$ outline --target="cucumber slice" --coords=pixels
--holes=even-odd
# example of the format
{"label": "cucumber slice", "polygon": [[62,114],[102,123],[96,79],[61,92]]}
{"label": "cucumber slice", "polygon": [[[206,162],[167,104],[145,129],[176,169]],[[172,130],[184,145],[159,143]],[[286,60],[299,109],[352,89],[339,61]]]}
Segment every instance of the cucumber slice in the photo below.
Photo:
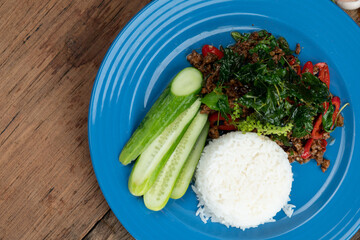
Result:
{"label": "cucumber slice", "polygon": [[[198,91],[201,87],[202,83],[202,74],[200,71],[195,68],[191,67],[188,67],[181,71],[175,78],[172,82],[171,85],[171,93],[177,96],[186,96],[190,94],[195,92],[198,93]],[[201,81],[193,81],[196,79],[201,80]]]}
{"label": "cucumber slice", "polygon": [[201,72],[192,67],[184,69],[178,73],[172,81],[170,86],[166,88],[159,98],[151,108],[147,114],[124,147],[119,157],[119,160],[122,164],[127,165],[137,158],[165,128],[179,116],[183,111],[191,106],[197,98],[197,94],[201,89],[201,85],[203,80]]}
{"label": "cucumber slice", "polygon": [[187,130],[172,154],[165,164],[151,188],[144,194],[144,203],[148,209],[156,211],[161,210],[165,206],[169,199],[177,178],[196,141],[198,138],[207,121],[207,115],[198,113],[191,123]]}
{"label": "cucumber slice", "polygon": [[194,148],[192,150],[181,171],[177,179],[173,190],[170,197],[173,199],[178,199],[182,197],[186,192],[188,188],[194,173],[202,152],[204,148],[209,129],[209,123],[207,123],[203,129],[195,144]]}
{"label": "cucumber slice", "polygon": [[138,158],[133,168],[129,179],[128,186],[131,193],[136,196],[141,196],[151,187],[163,165],[170,156],[186,130],[192,119],[194,118],[200,107],[201,103],[200,98],[192,104],[190,108],[186,110],[177,117],[146,149]]}

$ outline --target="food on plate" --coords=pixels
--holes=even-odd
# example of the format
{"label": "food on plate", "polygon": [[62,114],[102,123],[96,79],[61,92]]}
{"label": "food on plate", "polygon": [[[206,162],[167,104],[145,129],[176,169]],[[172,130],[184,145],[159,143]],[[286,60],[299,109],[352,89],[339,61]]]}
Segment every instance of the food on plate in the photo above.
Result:
{"label": "food on plate", "polygon": [[194,146],[179,175],[177,179],[173,190],[170,197],[173,199],[178,199],[182,197],[186,192],[189,186],[195,171],[197,165],[205,145],[209,129],[209,123],[207,123],[203,129]]}
{"label": "food on plate", "polygon": [[144,194],[144,202],[147,208],[157,211],[162,209],[165,206],[169,199],[176,182],[181,170],[189,156],[197,140],[200,135],[202,130],[206,124],[207,120],[207,115],[199,113],[195,117],[188,128],[178,144],[165,164],[161,169],[160,172],[151,188]]}
{"label": "food on plate", "polygon": [[360,8],[360,0],[336,0],[336,3],[342,8],[346,10],[354,10],[358,8]]}
{"label": "food on plate", "polygon": [[[193,66],[180,71],[154,104],[121,152],[119,159],[122,164],[127,165],[136,159],[128,183],[129,191],[135,196],[143,196],[145,206],[151,210],[158,211],[165,207],[170,198],[175,199],[181,198],[186,192],[196,171],[194,190],[200,202],[197,213],[205,223],[208,220],[243,229],[254,227],[264,223],[274,221],[273,217],[282,209],[290,217],[295,206],[288,204],[293,178],[290,163],[296,161],[302,164],[314,159],[324,172],[329,167],[330,161],[323,158],[330,133],[338,126],[342,126],[344,121],[341,112],[347,104],[341,107],[340,98],[330,93],[330,72],[327,64],[306,62],[302,68],[297,57],[301,50],[299,43],[293,52],[284,37],[275,37],[263,29],[262,31],[242,34],[237,32],[230,33],[237,43],[226,48],[204,45],[200,54],[194,51],[186,57]],[[210,143],[203,149],[210,138]]]}
{"label": "food on plate", "polygon": [[199,98],[187,109],[182,113],[168,126],[164,130],[145,150],[139,157],[134,166],[130,175],[128,186],[131,193],[136,196],[142,196],[147,192],[154,182],[163,165],[165,164],[184,134],[187,127],[198,112],[201,104]]}
{"label": "food on plate", "polygon": [[[243,133],[236,131],[231,132],[211,141],[205,148],[198,165],[196,172],[196,182],[193,188],[199,201],[199,208],[196,214],[206,223],[209,218],[214,222],[218,222],[230,226],[240,228],[244,230],[248,228],[256,227],[261,224],[276,221],[272,218],[283,208],[289,209],[294,206],[288,204],[293,178],[291,167],[286,154],[282,148],[269,138],[264,136],[260,136],[255,133]],[[292,212],[288,213],[291,217]]]}
{"label": "food on plate", "polygon": [[194,50],[187,58],[189,62],[203,73],[205,83],[201,91],[202,97],[202,113],[209,113],[210,128],[209,133],[210,138],[218,138],[223,132],[236,130],[246,132],[254,132],[268,136],[279,144],[287,152],[290,163],[296,161],[302,164],[314,159],[324,172],[330,166],[330,161],[323,158],[330,133],[338,126],[343,126],[343,120],[340,107],[340,98],[331,94],[329,90],[330,84],[329,66],[325,63],[317,63],[307,62],[301,69],[300,62],[296,56],[301,51],[300,44],[296,45],[295,51],[291,50],[285,38],[277,37],[263,30],[256,32],[243,34],[236,32],[230,33],[237,43],[226,48],[204,45],[202,55]]}
{"label": "food on plate", "polygon": [[194,68],[190,67],[184,69],[177,74],[170,84],[164,91],[146,115],[140,125],[135,131],[123,149],[119,157],[120,162],[125,165],[129,164],[139,156],[164,129],[180,115],[183,111],[191,106],[197,99],[203,81],[202,74]]}
{"label": "food on plate", "polygon": [[[178,73],[149,111],[122,151],[119,158],[121,163],[126,165],[136,158],[137,160],[133,167],[128,183],[129,191],[135,196],[144,196],[144,203],[150,209],[156,211],[161,210],[167,203],[175,186],[176,192],[173,196],[174,198],[182,196],[188,187],[205,142],[209,127],[208,120],[208,115],[200,113],[200,108],[201,102],[198,94],[201,88],[202,82],[202,75],[196,68],[188,67]],[[185,164],[186,172],[181,172]],[[164,122],[163,119],[169,119]]]}

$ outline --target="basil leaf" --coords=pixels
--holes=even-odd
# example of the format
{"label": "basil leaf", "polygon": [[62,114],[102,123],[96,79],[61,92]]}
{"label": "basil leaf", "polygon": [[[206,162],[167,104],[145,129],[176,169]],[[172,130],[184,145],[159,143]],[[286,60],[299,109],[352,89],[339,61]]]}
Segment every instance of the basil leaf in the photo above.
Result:
{"label": "basil leaf", "polygon": [[268,32],[265,30],[262,30],[258,31],[259,38],[260,37],[267,37],[268,36]]}
{"label": "basil leaf", "polygon": [[250,33],[246,33],[242,34],[238,32],[233,31],[235,32],[231,32],[231,36],[232,36],[234,40],[238,42],[239,41],[243,42],[248,40],[250,36]]}
{"label": "basil leaf", "polygon": [[309,94],[310,94],[314,103],[316,103],[320,104],[328,100],[329,98],[329,92],[328,88],[325,83],[321,82],[317,77],[310,73],[303,73],[302,76],[302,80],[304,83],[306,85],[310,87],[308,95]]}
{"label": "basil leaf", "polygon": [[201,102],[205,104],[211,109],[217,111],[219,111],[223,117],[227,120],[229,120],[227,114],[230,114],[231,112],[231,108],[230,108],[227,95],[221,94],[219,94],[215,92],[211,92],[203,97],[201,101]]}
{"label": "basil leaf", "polygon": [[304,105],[301,106],[297,107],[296,107],[292,115],[292,120],[294,125],[293,129],[293,133],[292,136],[295,137],[302,137],[312,132],[313,126],[313,121],[317,113],[317,110],[308,106]]}
{"label": "basil leaf", "polygon": [[219,111],[218,105],[217,104],[219,100],[219,99],[224,97],[224,95],[218,94],[214,92],[212,92],[207,94],[202,98],[201,102],[208,106],[210,109],[214,110]]}
{"label": "basil leaf", "polygon": [[233,31],[235,32],[231,32],[231,35],[235,41],[239,41],[243,39],[243,37],[241,33],[237,32]]}
{"label": "basil leaf", "polygon": [[279,37],[277,41],[278,44],[280,48],[284,51],[286,55],[292,54],[292,50],[291,52],[289,45],[287,41],[284,37]]}
{"label": "basil leaf", "polygon": [[226,95],[222,95],[222,96],[226,96],[226,98],[220,98],[218,102],[217,103],[218,108],[221,114],[226,120],[227,121],[229,121],[229,119],[227,115],[231,113],[231,110],[229,104],[228,99]]}
{"label": "basil leaf", "polygon": [[329,107],[327,111],[323,116],[322,120],[323,128],[325,131],[330,133],[333,132],[334,129],[331,129],[331,128],[333,124],[332,116],[334,112],[334,107],[330,101],[329,106]]}
{"label": "basil leaf", "polygon": [[254,48],[250,49],[249,52],[250,54],[257,53],[258,53],[259,56],[264,56],[265,54],[270,52],[270,49],[266,43],[265,45],[266,41],[265,43],[261,43],[257,44]]}
{"label": "basil leaf", "polygon": [[220,65],[219,76],[220,84],[221,84],[228,81],[233,77],[235,72],[239,71],[241,67],[243,64],[244,58],[243,56],[236,53],[230,49],[226,48],[224,53],[224,57],[223,58],[219,60]]}

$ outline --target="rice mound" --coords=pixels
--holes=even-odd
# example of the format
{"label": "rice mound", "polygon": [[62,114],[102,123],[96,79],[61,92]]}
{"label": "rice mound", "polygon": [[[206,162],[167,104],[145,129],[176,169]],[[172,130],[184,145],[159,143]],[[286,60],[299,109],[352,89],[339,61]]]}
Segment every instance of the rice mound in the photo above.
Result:
{"label": "rice mound", "polygon": [[212,222],[217,222],[244,230],[262,224],[275,221],[273,218],[281,209],[290,217],[295,206],[288,204],[293,178],[291,167],[287,155],[282,148],[269,138],[252,133],[231,132],[217,139],[213,140],[205,147],[198,164],[195,176],[196,180],[193,189],[196,194],[199,201],[197,214],[206,223],[210,217]]}

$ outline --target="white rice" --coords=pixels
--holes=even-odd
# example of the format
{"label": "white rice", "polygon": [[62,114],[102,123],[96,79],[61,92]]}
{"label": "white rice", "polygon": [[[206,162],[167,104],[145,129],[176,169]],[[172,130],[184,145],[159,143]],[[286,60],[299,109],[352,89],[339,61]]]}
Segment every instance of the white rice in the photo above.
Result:
{"label": "white rice", "polygon": [[195,174],[196,180],[195,185],[193,189],[196,194],[199,201],[197,214],[206,223],[210,217],[212,222],[217,222],[244,230],[248,228],[256,227],[261,224],[276,221],[272,218],[282,209],[290,217],[295,206],[288,204],[293,178],[291,167],[287,155],[282,148],[269,138],[252,133],[231,132],[212,141],[206,146],[201,157]]}

